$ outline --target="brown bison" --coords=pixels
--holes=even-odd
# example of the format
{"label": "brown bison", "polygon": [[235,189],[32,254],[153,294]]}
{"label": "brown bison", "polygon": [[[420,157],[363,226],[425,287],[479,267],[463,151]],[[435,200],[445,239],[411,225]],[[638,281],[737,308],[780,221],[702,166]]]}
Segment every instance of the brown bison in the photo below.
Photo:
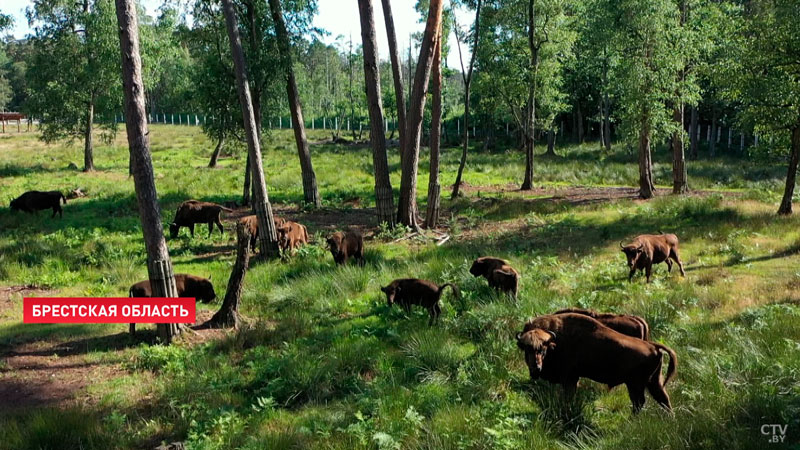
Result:
{"label": "brown bison", "polygon": [[52,219],[57,214],[63,218],[63,211],[61,207],[61,200],[64,204],[68,203],[66,198],[60,191],[29,191],[10,201],[10,209],[13,211],[23,211],[29,213],[36,213],[40,210],[49,209],[53,209]]}
{"label": "brown bison", "polygon": [[473,263],[470,269],[470,273],[475,277],[482,276],[486,279],[490,287],[504,292],[516,298],[518,293],[519,277],[519,273],[505,261],[501,259],[493,257],[479,257]]}
{"label": "brown bison", "polygon": [[381,287],[381,291],[385,293],[387,298],[387,302],[390,307],[395,303],[401,306],[409,313],[412,305],[418,305],[427,309],[430,315],[429,326],[438,321],[441,311],[441,307],[439,301],[443,291],[447,286],[451,287],[457,299],[460,295],[457,286],[450,283],[446,283],[440,286],[430,281],[419,279],[396,279],[385,287]]}
{"label": "brown bison", "polygon": [[282,226],[276,228],[278,243],[279,247],[283,252],[287,253],[305,244],[308,244],[309,240],[307,229],[304,225],[290,221],[286,221]]}
{"label": "brown bison", "polygon": [[568,308],[554,312],[553,315],[558,314],[573,313],[586,315],[595,319],[602,323],[606,326],[620,333],[633,337],[645,340],[650,340],[650,331],[649,326],[645,320],[641,317],[633,315],[621,314],[601,313],[591,310],[576,308]]}
{"label": "brown bison", "polygon": [[[175,278],[178,297],[189,298],[194,298],[204,303],[208,303],[214,300],[216,296],[213,285],[209,279],[204,278],[188,274],[175,274]],[[151,285],[149,280],[145,280],[132,285],[129,290],[129,297],[152,297],[152,292]],[[130,323],[130,333],[135,334],[135,324]]]}
{"label": "brown bison", "polygon": [[629,282],[631,281],[636,271],[645,269],[647,282],[650,282],[653,264],[657,264],[663,262],[667,264],[669,273],[671,272],[673,259],[678,265],[682,276],[685,277],[685,273],[684,268],[679,256],[679,240],[675,234],[662,234],[658,235],[641,235],[636,237],[631,244],[624,245],[620,242],[621,251],[626,255],[628,265],[630,269],[629,276]]}
{"label": "brown bison", "polygon": [[225,232],[220,219],[222,211],[229,212],[234,211],[214,203],[194,200],[189,200],[180,204],[177,210],[174,221],[169,225],[170,234],[171,238],[177,238],[181,227],[188,227],[193,238],[194,236],[194,225],[198,223],[208,223],[209,237],[213,234],[214,224],[216,224],[221,234]]}
{"label": "brown bison", "polygon": [[336,264],[345,264],[349,258],[353,258],[358,259],[361,266],[365,265],[363,237],[358,231],[346,231],[344,232],[337,232],[328,237],[326,241],[332,255]]}
{"label": "brown bison", "polygon": [[[517,345],[524,352],[531,379],[541,378],[552,383],[561,384],[570,398],[574,394],[580,378],[584,377],[607,385],[612,388],[620,384],[626,384],[634,413],[639,413],[645,402],[645,388],[661,406],[671,411],[670,399],[663,386],[676,374],[677,356],[673,350],[663,345],[635,338],[619,333],[586,315],[568,313],[563,314],[540,316],[526,323],[522,332],[516,334]],[[667,353],[670,358],[666,379],[662,379],[662,353]]]}
{"label": "brown bison", "polygon": [[[250,233],[250,245],[251,251],[255,251],[258,237],[258,223],[256,215],[249,215],[243,217],[239,219],[239,222],[244,223]],[[275,225],[276,230],[285,224],[286,220],[277,216],[273,216],[273,220]]]}

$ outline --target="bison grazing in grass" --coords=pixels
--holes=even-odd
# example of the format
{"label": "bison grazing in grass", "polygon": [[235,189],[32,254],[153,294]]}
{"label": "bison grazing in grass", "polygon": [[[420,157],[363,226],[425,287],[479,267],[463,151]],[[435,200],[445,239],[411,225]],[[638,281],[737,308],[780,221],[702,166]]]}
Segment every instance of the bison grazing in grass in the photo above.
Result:
{"label": "bison grazing in grass", "polygon": [[[194,298],[204,303],[208,303],[214,300],[216,296],[213,285],[209,279],[204,278],[188,274],[175,274],[175,278],[178,297],[187,298]],[[152,297],[152,288],[149,280],[145,280],[132,285],[129,290],[129,297]],[[131,323],[130,328],[131,335],[135,333],[135,324]]]}
{"label": "bison grazing in grass", "polygon": [[303,245],[308,244],[309,240],[307,229],[304,225],[290,221],[286,221],[282,226],[276,228],[279,248],[285,253],[289,253],[293,250]]}
{"label": "bison grazing in grass", "polygon": [[66,198],[60,191],[29,191],[10,201],[10,209],[13,211],[23,211],[29,213],[36,213],[40,210],[49,209],[53,209],[52,219],[57,214],[63,218],[63,211],[61,207],[61,200],[64,204],[68,203]]}
{"label": "bison grazing in grass", "polygon": [[355,231],[346,231],[344,232],[337,232],[328,237],[326,241],[332,255],[336,264],[345,264],[349,258],[353,258],[358,259],[361,266],[365,265],[363,238],[359,232]]}
{"label": "bison grazing in grass", "polygon": [[519,273],[505,261],[501,259],[493,257],[479,257],[473,263],[470,269],[470,273],[475,277],[482,276],[486,279],[490,287],[504,292],[516,298],[518,293],[519,279]]}
{"label": "bison grazing in grass", "polygon": [[215,223],[219,229],[220,233],[225,233],[220,218],[222,211],[229,212],[233,210],[211,202],[203,202],[195,200],[189,200],[180,204],[177,210],[174,221],[169,225],[170,234],[171,238],[177,238],[181,227],[188,227],[193,238],[194,236],[194,225],[200,223],[207,223],[209,230],[209,237],[211,237]]}
{"label": "bison grazing in grass", "polygon": [[[627,386],[634,413],[639,413],[645,402],[645,389],[664,408],[671,411],[670,399],[664,387],[675,374],[677,361],[675,351],[663,345],[635,338],[619,333],[587,315],[567,313],[563,314],[540,316],[526,323],[522,332],[516,335],[517,345],[524,352],[531,379],[543,379],[552,383],[561,384],[570,398],[574,394],[580,378],[585,377],[613,388],[621,383]],[[662,353],[668,354],[670,359],[666,379],[662,378]]]}
{"label": "bison grazing in grass", "polygon": [[[251,251],[255,251],[257,243],[258,235],[258,223],[256,215],[250,215],[239,218],[239,222],[243,223],[250,233],[250,245]],[[273,219],[275,226],[276,230],[281,227],[286,223],[285,219],[273,215]]]}
{"label": "bison grazing in grass", "polygon": [[663,262],[667,264],[669,273],[671,272],[673,259],[678,265],[682,276],[685,277],[685,273],[684,268],[679,256],[679,240],[675,234],[662,234],[658,235],[641,235],[636,237],[631,244],[625,245],[620,242],[621,251],[626,255],[628,265],[630,270],[629,275],[629,281],[631,281],[636,271],[640,271],[645,270],[647,283],[651,282],[650,281],[653,265]]}
{"label": "bison grazing in grass", "polygon": [[398,279],[391,282],[387,287],[381,287],[381,291],[385,293],[387,298],[387,302],[390,307],[395,303],[401,306],[409,313],[411,305],[418,305],[427,309],[430,315],[429,326],[438,321],[439,316],[441,313],[441,307],[439,301],[443,291],[448,286],[452,288],[457,299],[459,295],[459,289],[453,284],[447,283],[440,286],[430,281],[418,279]]}
{"label": "bison grazing in grass", "polygon": [[602,323],[606,326],[620,333],[633,337],[645,340],[650,340],[650,328],[646,321],[641,317],[633,315],[621,314],[601,313],[591,310],[576,308],[568,308],[554,312],[553,314],[560,314],[573,313],[586,315],[595,319]]}

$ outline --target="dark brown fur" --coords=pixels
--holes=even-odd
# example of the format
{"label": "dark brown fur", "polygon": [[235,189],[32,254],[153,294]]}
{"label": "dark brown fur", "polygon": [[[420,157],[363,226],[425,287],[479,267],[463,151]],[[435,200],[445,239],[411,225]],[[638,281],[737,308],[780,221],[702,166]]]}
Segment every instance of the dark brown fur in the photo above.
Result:
{"label": "dark brown fur", "polygon": [[[251,251],[255,251],[257,243],[258,235],[258,223],[256,215],[249,215],[243,217],[239,219],[239,222],[244,223],[248,229],[250,233],[250,245]],[[273,216],[273,219],[276,229],[284,225],[286,221],[285,219],[275,216]]]}
{"label": "dark brown fur", "polygon": [[363,237],[358,231],[346,231],[344,232],[337,232],[328,237],[326,241],[336,264],[345,264],[349,258],[353,258],[358,259],[361,266],[365,265]]}
{"label": "dark brown fur", "polygon": [[625,253],[628,265],[630,270],[629,275],[629,281],[631,281],[636,271],[640,271],[645,270],[647,282],[650,282],[653,265],[663,262],[667,264],[669,273],[671,272],[673,259],[678,265],[682,276],[685,277],[685,273],[684,268],[679,256],[679,240],[675,234],[662,234],[658,235],[641,235],[636,237],[632,243],[625,246],[620,243],[621,251]]}
{"label": "dark brown fur", "polygon": [[453,290],[457,299],[460,294],[458,289],[455,285],[448,283],[439,286],[432,282],[426,280],[416,279],[398,279],[391,282],[387,287],[381,287],[381,291],[385,293],[387,298],[387,302],[390,307],[395,303],[403,307],[409,313],[412,305],[418,305],[427,309],[430,315],[429,326],[438,321],[441,311],[441,307],[439,302],[444,288],[450,286]]}
{"label": "dark brown fur", "polygon": [[[531,379],[541,378],[552,383],[561,384],[570,398],[575,392],[580,378],[584,377],[607,385],[611,388],[620,384],[626,384],[635,414],[639,412],[645,403],[645,388],[649,391],[655,400],[666,409],[671,411],[670,399],[664,387],[675,374],[677,363],[677,356],[673,350],[663,345],[631,337],[617,332],[588,316],[581,314],[566,313],[562,314],[540,316],[526,323],[524,329],[516,337],[518,347],[525,352],[525,358]],[[662,353],[667,353],[670,357],[666,378],[662,380]]]}
{"label": "dark brown fur", "polygon": [[10,209],[13,211],[23,211],[29,213],[36,213],[40,210],[49,209],[53,209],[52,219],[57,214],[63,218],[63,211],[61,207],[61,201],[68,203],[66,198],[60,191],[29,191],[10,201]]}
{"label": "dark brown fur", "polygon": [[309,240],[307,229],[304,225],[290,221],[286,221],[284,224],[276,229],[279,247],[283,252],[288,253],[297,248],[303,245],[308,244]]}
{"label": "dark brown fur", "polygon": [[650,340],[650,328],[646,321],[641,317],[633,315],[605,313],[599,313],[593,310],[582,309],[578,308],[567,308],[555,312],[552,314],[560,314],[571,313],[587,315],[599,321],[608,327],[620,333],[633,337],[645,340]]}
{"label": "dark brown fur", "polygon": [[194,236],[194,225],[200,223],[207,223],[209,230],[209,237],[213,234],[214,226],[216,224],[221,234],[225,232],[220,219],[222,211],[229,212],[233,210],[211,202],[203,202],[195,200],[190,200],[184,202],[179,205],[174,220],[169,226],[171,239],[178,236],[181,227],[188,227],[193,238]]}
{"label": "dark brown fur", "polygon": [[519,273],[505,261],[501,259],[493,257],[479,257],[473,263],[470,269],[470,273],[475,277],[482,276],[486,279],[490,287],[504,292],[516,298],[518,294],[519,284]]}
{"label": "dark brown fur", "polygon": [[[190,298],[194,298],[204,303],[209,303],[216,298],[216,294],[214,290],[213,285],[208,279],[188,274],[175,274],[175,278],[178,297]],[[151,285],[149,280],[145,280],[132,285],[129,290],[129,297],[152,297],[152,292]],[[132,335],[135,331],[135,324],[131,323],[129,328]]]}

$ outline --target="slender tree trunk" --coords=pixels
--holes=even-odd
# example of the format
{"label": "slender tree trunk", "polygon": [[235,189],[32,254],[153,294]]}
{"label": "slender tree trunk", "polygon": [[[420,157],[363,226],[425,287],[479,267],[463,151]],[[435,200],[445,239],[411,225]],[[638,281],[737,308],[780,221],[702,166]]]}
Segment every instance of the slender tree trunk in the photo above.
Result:
{"label": "slender tree trunk", "polygon": [[94,116],[95,99],[95,95],[91,94],[91,99],[88,104],[86,116],[85,133],[84,164],[83,172],[89,172],[95,170],[93,158],[93,137],[92,133]]}
{"label": "slender tree trunk", "polygon": [[321,200],[313,167],[309,148],[306,136],[301,103],[293,68],[288,34],[285,25],[281,10],[280,0],[269,0],[270,7],[276,32],[279,50],[283,61],[283,65],[286,72],[288,97],[295,137],[301,167],[304,197],[305,202],[316,207],[321,207]]}
{"label": "slender tree trunk", "polygon": [[604,94],[603,99],[603,116],[602,120],[604,144],[606,151],[611,151],[611,133],[610,110],[610,100],[608,94]]}
{"label": "slender tree trunk", "polygon": [[238,310],[241,299],[243,284],[246,273],[248,269],[250,256],[250,230],[241,222],[237,224],[237,254],[234,266],[229,279],[225,296],[222,304],[218,312],[207,322],[204,325],[209,328],[224,328],[229,327],[238,328],[240,321]]}
{"label": "slender tree trunk", "polygon": [[698,156],[698,123],[699,119],[698,114],[698,110],[696,106],[691,107],[690,120],[690,126],[689,130],[690,136],[690,156],[692,160],[697,160]]}
{"label": "slender tree trunk", "polygon": [[370,119],[370,140],[373,152],[373,165],[375,181],[376,207],[380,223],[387,223],[390,227],[394,227],[394,216],[393,193],[390,180],[384,130],[384,115],[381,92],[379,66],[372,0],[358,0],[364,60],[365,81]]}
{"label": "slender tree trunk", "polygon": [[215,168],[217,164],[219,156],[224,145],[224,135],[220,133],[217,144],[212,154],[211,159],[208,166],[210,168]]}
{"label": "slender tree trunk", "polygon": [[382,4],[385,24],[389,46],[389,51],[393,77],[395,95],[397,106],[397,123],[399,146],[401,155],[406,146],[405,138],[407,122],[405,96],[402,75],[402,69],[397,42],[390,0],[382,0]]}
{"label": "slender tree trunk", "polygon": [[259,232],[258,240],[262,257],[274,258],[279,256],[276,233],[272,211],[267,192],[263,169],[260,144],[258,139],[256,122],[252,107],[247,71],[232,0],[222,0],[223,11],[233,59],[238,93],[241,106],[251,168],[252,181],[254,186],[253,208],[257,217]]}
{"label": "slender tree trunk", "polygon": [[640,188],[639,197],[645,199],[653,198],[655,190],[652,179],[651,141],[651,132],[647,115],[643,113],[639,142],[639,168],[640,178],[639,182]]}
{"label": "slender tree trunk", "polygon": [[469,141],[470,98],[471,90],[471,78],[478,49],[480,33],[480,23],[482,0],[478,0],[476,10],[474,25],[475,30],[469,66],[467,71],[465,72],[463,64],[463,57],[461,51],[460,41],[458,39],[458,33],[456,33],[457,42],[465,90],[464,99],[464,124],[462,148],[462,153],[455,182],[452,187],[451,199],[455,199],[459,196],[463,173],[465,167],[467,156]]}
{"label": "slender tree trunk", "polygon": [[673,120],[679,125],[672,138],[673,162],[673,194],[684,194],[688,192],[687,170],[684,151],[685,147],[684,140],[684,109],[683,104],[678,104],[673,111]]}
{"label": "slender tree trunk", "polygon": [[789,162],[784,195],[778,211],[778,215],[788,215],[792,214],[792,202],[798,164],[799,159],[800,161],[800,123],[791,130],[791,153]]}
{"label": "slender tree trunk", "polygon": [[547,150],[545,155],[553,157],[557,156],[554,150],[555,142],[556,138],[554,129],[550,128],[547,133]]}
{"label": "slender tree trunk", "polygon": [[[160,209],[154,179],[150,150],[140,54],[136,5],[134,0],[115,0],[122,62],[122,75],[127,137],[131,156],[134,160],[134,183],[147,257],[148,275],[151,286],[153,297],[177,297],[177,290],[172,265],[162,229]],[[157,324],[157,333],[162,342],[169,343],[180,333],[180,324]]]}
{"label": "slender tree trunk", "polygon": [[[525,140],[526,162],[524,179],[520,190],[533,190],[534,162],[535,116],[535,103],[536,97],[535,82],[530,82],[529,87],[528,106],[527,104],[524,130],[525,128]],[[529,68],[533,73],[535,79],[536,75],[538,62],[538,48],[535,43],[535,0],[529,0],[528,9],[528,44],[530,52],[530,64]]]}
{"label": "slender tree trunk", "polygon": [[251,184],[251,162],[249,152],[246,159],[246,164],[244,181],[243,190],[242,205],[246,206],[250,205],[251,201],[251,195],[252,189]]}
{"label": "slender tree trunk", "polygon": [[579,102],[576,106],[576,123],[577,127],[578,143],[581,144],[583,143],[585,136],[584,125],[584,121],[581,106]]}
{"label": "slender tree trunk", "polygon": [[435,38],[441,25],[443,4],[441,0],[431,0],[425,29],[421,44],[420,54],[417,65],[407,119],[406,142],[407,146],[402,155],[403,160],[398,215],[398,222],[408,226],[418,227],[416,197],[419,150],[422,128],[423,114],[433,60]]}
{"label": "slender tree trunk", "polygon": [[431,76],[432,116],[430,134],[430,162],[427,207],[425,224],[427,228],[435,228],[437,224],[439,212],[441,187],[439,181],[439,158],[441,137],[442,95],[441,50],[443,35],[441,28],[437,35]]}
{"label": "slender tree trunk", "polygon": [[712,158],[716,156],[716,141],[717,127],[718,125],[717,120],[717,111],[716,107],[712,107],[711,137],[709,140],[709,156]]}

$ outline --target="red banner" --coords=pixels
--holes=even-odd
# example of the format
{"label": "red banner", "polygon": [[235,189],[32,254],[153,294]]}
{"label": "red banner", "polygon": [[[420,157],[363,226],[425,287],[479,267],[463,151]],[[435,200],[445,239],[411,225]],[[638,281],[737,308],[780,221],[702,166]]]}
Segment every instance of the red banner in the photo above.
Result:
{"label": "red banner", "polygon": [[145,298],[124,297],[120,298],[23,298],[23,323],[194,323],[196,311],[195,298]]}

